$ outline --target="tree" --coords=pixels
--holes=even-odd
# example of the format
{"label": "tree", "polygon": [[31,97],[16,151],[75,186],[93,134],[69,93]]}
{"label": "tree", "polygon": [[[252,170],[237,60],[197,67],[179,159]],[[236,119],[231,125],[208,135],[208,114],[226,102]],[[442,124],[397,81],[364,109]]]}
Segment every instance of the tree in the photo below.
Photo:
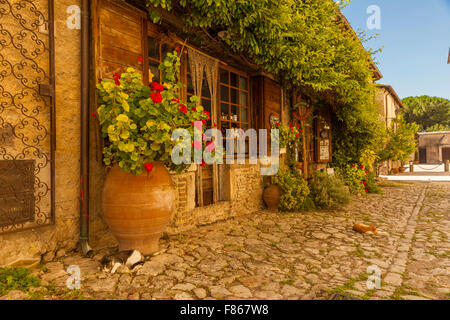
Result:
{"label": "tree", "polygon": [[419,130],[431,132],[432,131],[441,131],[450,130],[450,100],[443,98],[424,96],[418,97],[408,97],[402,100],[406,108],[404,112],[404,117],[407,123],[411,123],[416,122],[419,126]]}
{"label": "tree", "polygon": [[416,141],[415,137],[419,129],[419,125],[412,123],[408,123],[402,118],[399,119],[394,122],[398,125],[396,127],[393,122],[392,127],[388,129],[388,133],[387,142],[384,149],[380,153],[380,158],[382,161],[391,160],[397,160],[403,163],[407,161],[410,156],[416,149]]}

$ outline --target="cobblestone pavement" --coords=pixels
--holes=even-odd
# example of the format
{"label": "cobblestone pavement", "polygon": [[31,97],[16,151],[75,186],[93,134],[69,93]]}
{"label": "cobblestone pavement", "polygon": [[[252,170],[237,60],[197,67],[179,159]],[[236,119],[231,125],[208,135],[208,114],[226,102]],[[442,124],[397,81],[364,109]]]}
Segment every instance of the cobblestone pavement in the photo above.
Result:
{"label": "cobblestone pavement", "polygon": [[[75,254],[63,257],[34,272],[42,279],[44,287],[33,289],[33,293],[18,295],[18,298],[51,299],[72,299],[77,298],[100,299],[328,299],[335,293],[341,293],[364,299],[450,299],[450,246],[448,238],[450,234],[450,183],[417,183],[385,183],[384,194],[355,197],[351,203],[340,210],[299,213],[277,213],[265,211],[201,227],[177,236],[161,240],[161,253],[148,258],[144,264],[131,272],[125,268],[112,275],[101,270],[99,261],[107,251],[98,252],[93,259],[83,258]],[[81,290],[70,291],[66,289],[67,274],[65,270],[69,265],[78,265],[81,270]],[[368,266],[377,265],[381,272],[381,290],[368,290],[366,283]],[[378,229],[378,235],[362,235],[351,230],[354,223],[374,224]]]}

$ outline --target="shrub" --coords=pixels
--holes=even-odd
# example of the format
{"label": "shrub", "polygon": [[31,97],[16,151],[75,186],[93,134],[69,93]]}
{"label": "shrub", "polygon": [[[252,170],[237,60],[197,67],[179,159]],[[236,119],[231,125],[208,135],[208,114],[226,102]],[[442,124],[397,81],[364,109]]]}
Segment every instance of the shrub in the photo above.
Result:
{"label": "shrub", "polygon": [[346,187],[344,182],[338,177],[329,175],[325,173],[320,172],[316,172],[311,180],[309,185],[310,189],[310,195],[316,207],[321,208],[335,208],[348,203],[350,199],[350,194]]}
{"label": "shrub", "polygon": [[292,212],[299,211],[303,211],[309,207],[307,198],[310,192],[307,182],[296,169],[290,169],[280,168],[277,174],[271,177],[265,178],[264,183],[265,186],[270,185],[278,185],[282,190],[279,206],[279,210]]}
{"label": "shrub", "polygon": [[365,178],[363,179],[363,183],[365,186],[365,191],[368,193],[375,193],[379,194],[383,192],[382,191],[377,184],[375,172],[367,172]]}
{"label": "shrub", "polygon": [[341,168],[337,169],[337,174],[345,183],[349,187],[351,194],[356,194],[360,193],[362,194],[366,192],[366,188],[364,183],[364,179],[366,179],[367,170],[365,170],[363,165],[354,164],[348,165]]}

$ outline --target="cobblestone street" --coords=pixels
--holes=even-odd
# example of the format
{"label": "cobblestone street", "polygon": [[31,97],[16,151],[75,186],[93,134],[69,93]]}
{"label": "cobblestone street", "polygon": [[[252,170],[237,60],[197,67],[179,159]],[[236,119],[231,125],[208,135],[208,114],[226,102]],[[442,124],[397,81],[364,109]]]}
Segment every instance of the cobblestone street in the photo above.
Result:
{"label": "cobblestone street", "polygon": [[[57,261],[47,263],[45,267],[35,272],[42,280],[44,286],[27,295],[10,292],[10,296],[16,294],[21,298],[48,299],[52,298],[123,299],[328,299],[336,292],[364,299],[450,299],[450,287],[450,183],[388,183],[383,185],[383,194],[354,197],[352,202],[341,210],[286,214],[265,211],[197,228],[175,237],[167,237],[161,241],[161,251],[130,272],[124,267],[112,275],[101,270],[99,261],[107,251],[98,252],[92,259],[82,258],[75,253],[60,257]],[[71,291],[66,289],[67,274],[65,270],[69,265],[78,265],[81,270],[81,290]],[[367,290],[367,266],[377,265],[381,271],[381,290]],[[354,223],[374,224],[378,230],[378,235],[356,233],[351,229]]]}

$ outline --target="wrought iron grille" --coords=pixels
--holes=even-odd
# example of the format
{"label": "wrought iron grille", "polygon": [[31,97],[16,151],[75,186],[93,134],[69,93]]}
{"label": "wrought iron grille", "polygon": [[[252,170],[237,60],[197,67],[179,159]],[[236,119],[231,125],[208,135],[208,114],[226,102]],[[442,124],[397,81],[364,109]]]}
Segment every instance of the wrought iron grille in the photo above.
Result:
{"label": "wrought iron grille", "polygon": [[[53,16],[53,0],[16,1],[0,0],[0,233],[13,232],[52,224],[54,220],[54,151],[55,147],[54,104],[52,93],[54,75]],[[40,95],[42,91],[47,91],[49,96]]]}

